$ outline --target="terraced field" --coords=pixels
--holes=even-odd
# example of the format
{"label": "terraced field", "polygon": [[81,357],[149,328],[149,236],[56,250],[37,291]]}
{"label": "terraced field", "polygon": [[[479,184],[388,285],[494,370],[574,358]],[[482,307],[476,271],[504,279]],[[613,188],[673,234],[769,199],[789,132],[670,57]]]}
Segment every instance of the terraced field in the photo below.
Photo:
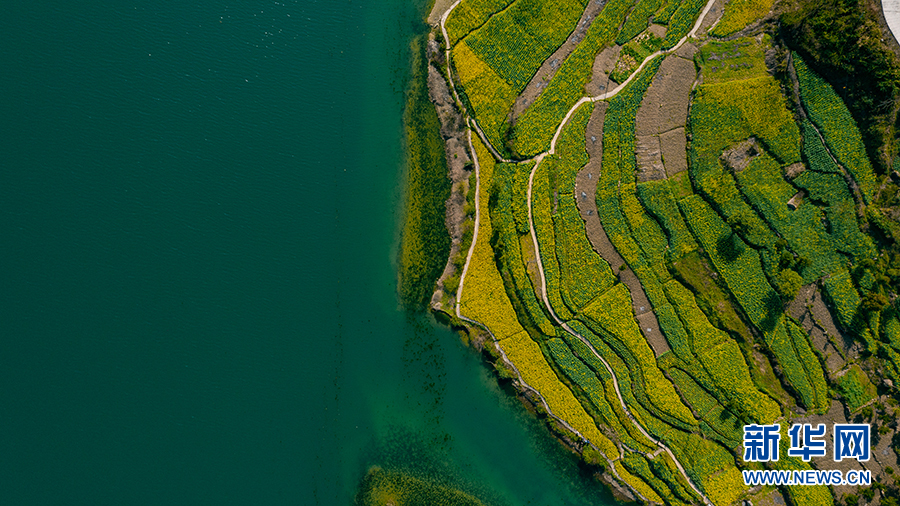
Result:
{"label": "terraced field", "polygon": [[[588,0],[460,0],[443,17],[440,36],[448,57],[444,72],[468,121],[476,180],[475,233],[451,313],[473,334],[486,333],[518,390],[551,421],[557,435],[589,464],[600,467],[624,497],[650,503],[731,505],[749,502],[833,505],[837,492],[825,486],[749,488],[739,471],[761,467],[742,459],[743,426],[824,417],[838,421],[862,411],[883,393],[875,370],[899,382],[900,320],[885,294],[892,275],[900,278],[900,260],[879,260],[878,241],[866,219],[884,219],[866,210],[886,183],[873,169],[852,116],[829,84],[762,29],[773,2],[764,0],[731,0],[718,23],[703,22],[716,0],[608,0],[596,15],[586,11]],[[512,105],[554,54],[565,54],[536,97],[520,114],[512,115]],[[584,88],[600,71],[611,82],[602,95],[588,96]],[[822,332],[821,310],[828,311],[840,330]],[[838,348],[849,364],[832,367],[826,351]],[[772,463],[772,469],[807,469],[808,463]],[[829,305],[802,305],[811,294]],[[608,53],[626,64],[608,67]],[[557,53],[563,42],[576,47]]]}

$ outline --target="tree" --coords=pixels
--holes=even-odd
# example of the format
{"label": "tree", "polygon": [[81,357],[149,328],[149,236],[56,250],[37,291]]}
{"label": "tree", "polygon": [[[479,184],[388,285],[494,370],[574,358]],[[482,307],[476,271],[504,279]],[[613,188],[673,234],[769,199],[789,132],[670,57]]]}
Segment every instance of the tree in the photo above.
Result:
{"label": "tree", "polygon": [[803,279],[797,272],[791,269],[783,269],[778,273],[776,282],[778,290],[786,299],[791,299],[795,298],[803,284]]}

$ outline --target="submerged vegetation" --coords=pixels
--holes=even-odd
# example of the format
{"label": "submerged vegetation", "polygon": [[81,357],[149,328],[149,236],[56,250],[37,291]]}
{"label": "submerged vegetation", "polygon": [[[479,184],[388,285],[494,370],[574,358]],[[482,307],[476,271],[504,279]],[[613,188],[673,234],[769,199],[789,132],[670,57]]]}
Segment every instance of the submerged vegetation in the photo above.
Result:
{"label": "submerged vegetation", "polygon": [[370,469],[360,484],[355,501],[356,506],[486,506],[480,500],[464,492],[433,483],[402,472],[386,470],[376,466]]}
{"label": "submerged vegetation", "polygon": [[[448,60],[435,56],[469,120],[479,210],[465,272],[440,310],[461,327],[561,440],[624,499],[669,504],[733,504],[745,501],[827,506],[841,497],[826,486],[748,488],[739,471],[764,467],[741,459],[742,426],[754,423],[789,423],[811,417],[836,423],[869,421],[900,450],[895,413],[900,400],[900,246],[900,189],[889,175],[898,97],[892,57],[877,47],[853,50],[874,60],[850,64],[840,48],[873,34],[871,25],[843,18],[868,11],[845,0],[773,3],[769,0],[731,0],[716,24],[711,3],[700,0],[609,0],[594,17],[582,17],[589,1],[462,0],[446,20]],[[828,19],[846,21],[853,30],[839,36],[821,24]],[[812,469],[800,459],[768,464],[771,469]],[[899,468],[894,452],[881,452],[878,469]],[[863,82],[848,88],[841,72],[867,72]],[[563,43],[573,45],[561,61],[549,59]],[[554,72],[536,80],[536,70],[549,62]],[[833,14],[820,12],[832,2],[840,4]],[[875,61],[885,64],[884,73],[868,67]]]}

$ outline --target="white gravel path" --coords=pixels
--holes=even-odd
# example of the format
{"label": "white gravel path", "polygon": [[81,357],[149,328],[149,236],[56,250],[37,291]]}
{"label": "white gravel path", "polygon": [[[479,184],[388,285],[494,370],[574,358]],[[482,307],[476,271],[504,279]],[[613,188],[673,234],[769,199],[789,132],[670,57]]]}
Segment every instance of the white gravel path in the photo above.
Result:
{"label": "white gravel path", "polygon": [[882,0],[882,9],[889,28],[895,39],[900,43],[900,0]]}

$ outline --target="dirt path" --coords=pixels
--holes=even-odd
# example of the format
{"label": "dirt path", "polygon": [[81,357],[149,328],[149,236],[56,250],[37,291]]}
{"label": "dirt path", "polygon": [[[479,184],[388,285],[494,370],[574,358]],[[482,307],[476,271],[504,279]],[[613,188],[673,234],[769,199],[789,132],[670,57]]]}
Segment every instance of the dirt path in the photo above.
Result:
{"label": "dirt path", "polygon": [[[541,294],[544,304],[552,318],[559,326],[584,343],[604,366],[612,377],[614,389],[622,408],[634,426],[646,437],[669,455],[690,486],[703,500],[708,506],[712,504],[693,482],[672,451],[665,445],[651,436],[636,420],[623,399],[615,373],[607,361],[594,348],[587,339],[576,332],[558,317],[553,310],[546,295],[546,278],[540,256],[540,249],[534,227],[532,212],[532,193],[535,172],[546,155],[555,153],[555,146],[564,127],[578,108],[589,101],[594,102],[611,98],[626,87],[631,81],[650,62],[659,55],[676,52],[688,39],[693,37],[716,0],[709,0],[691,31],[669,50],[655,52],[646,58],[631,76],[613,90],[603,94],[591,97],[584,97],[574,104],[560,123],[552,139],[549,150],[534,157],[535,164],[530,174],[527,191],[527,201],[529,225],[541,282]],[[456,300],[456,316],[479,326],[484,326],[461,315],[460,310],[460,302],[463,291],[465,278],[475,247],[481,211],[478,204],[480,188],[479,163],[469,135],[469,145],[476,170],[476,181],[478,185],[475,198],[476,204],[475,229],[473,240],[464,265]],[[552,414],[546,402],[541,395],[525,383],[518,371],[505,354],[502,349],[498,346],[505,362],[515,371],[521,383],[538,396],[548,412],[563,425],[574,433],[580,435],[567,422]],[[446,19],[461,0],[456,0],[440,18],[440,27],[447,47],[446,58],[450,61],[449,39],[445,27]],[[470,124],[476,131],[494,156],[499,160],[508,163],[512,161],[500,156],[488,140],[474,118],[470,118]],[[451,89],[462,110],[462,105],[451,77],[448,76]],[[619,478],[611,461],[609,468]]]}
{"label": "dirt path", "polygon": [[546,278],[543,268],[540,253],[540,249],[534,226],[532,207],[532,192],[535,172],[546,154],[541,154],[530,174],[527,193],[527,203],[530,232],[534,245],[540,276],[542,297],[545,308],[556,323],[567,332],[581,341],[588,347],[597,359],[601,361],[612,379],[615,392],[622,408],[634,426],[649,440],[656,444],[658,448],[666,452],[672,459],[679,470],[695,492],[703,499],[706,504],[712,504],[709,500],[692,481],[674,454],[668,447],[648,433],[637,421],[629,408],[626,404],[620,390],[617,378],[614,371],[604,357],[599,354],[590,342],[560,319],[554,311],[546,295]]}

